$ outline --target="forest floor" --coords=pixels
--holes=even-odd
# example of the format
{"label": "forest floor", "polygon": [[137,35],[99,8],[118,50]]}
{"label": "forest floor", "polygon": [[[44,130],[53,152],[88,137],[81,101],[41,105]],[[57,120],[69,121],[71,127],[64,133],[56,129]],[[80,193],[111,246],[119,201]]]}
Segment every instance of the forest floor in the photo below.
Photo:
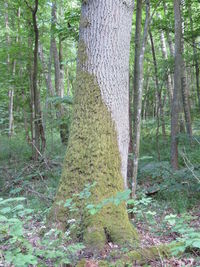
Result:
{"label": "forest floor", "polygon": [[[45,219],[54,198],[61,172],[62,162],[66,149],[60,144],[58,136],[54,141],[50,140],[45,158],[39,162],[35,163],[30,158],[31,150],[25,142],[22,137],[18,136],[11,141],[6,138],[0,139],[0,263],[0,267],[7,266],[58,266],[63,263],[75,264],[83,255],[83,247],[81,243],[73,243],[69,236],[61,236],[60,232],[53,230],[42,238],[45,227]],[[149,247],[181,240],[184,245],[180,246],[171,259],[165,259],[161,257],[157,260],[150,260],[144,265],[140,265],[135,262],[125,266],[200,266],[200,187],[197,179],[200,175],[200,145],[190,148],[183,139],[182,145],[183,157],[180,161],[182,167],[175,173],[171,171],[167,151],[170,147],[160,141],[158,150],[155,138],[151,137],[146,129],[142,144],[138,183],[138,191],[133,210],[133,223],[140,235],[141,241],[141,247]],[[112,254],[127,252],[126,248],[120,248],[109,242],[105,247],[102,258],[110,260]],[[98,266],[98,259],[91,256],[87,261],[87,267]],[[6,223],[1,219],[7,217]],[[187,167],[183,164],[187,159]],[[160,154],[160,160],[157,159]],[[4,199],[8,201],[3,203]]]}

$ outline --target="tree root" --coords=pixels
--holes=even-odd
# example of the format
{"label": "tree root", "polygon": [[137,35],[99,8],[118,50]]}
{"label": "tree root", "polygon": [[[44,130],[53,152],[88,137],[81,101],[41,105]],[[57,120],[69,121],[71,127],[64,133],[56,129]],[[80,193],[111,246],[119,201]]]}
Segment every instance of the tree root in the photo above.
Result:
{"label": "tree root", "polygon": [[[115,266],[120,267],[124,267],[129,265],[127,264],[133,264],[130,266],[136,266],[146,264],[152,261],[158,260],[162,261],[163,259],[170,258],[172,255],[172,249],[180,245],[180,243],[176,242],[178,243],[172,243],[149,247],[136,249],[137,250],[133,250],[121,255],[120,259],[119,256],[119,251],[118,254],[118,258],[114,256],[112,260],[102,260],[95,264],[97,265],[93,265],[91,266],[108,267]],[[85,259],[83,259],[75,266],[80,267],[86,267],[91,265],[88,265],[88,261]]]}

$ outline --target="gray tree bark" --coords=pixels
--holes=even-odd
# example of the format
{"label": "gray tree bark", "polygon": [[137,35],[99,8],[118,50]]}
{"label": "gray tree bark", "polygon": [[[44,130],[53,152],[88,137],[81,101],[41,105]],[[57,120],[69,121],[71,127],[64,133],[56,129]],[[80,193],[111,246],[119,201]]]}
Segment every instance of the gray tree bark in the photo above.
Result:
{"label": "gray tree bark", "polygon": [[[9,84],[8,94],[9,100],[9,105],[8,109],[9,117],[8,134],[9,137],[13,137],[12,136],[14,132],[14,125],[13,108],[14,92],[14,88]],[[4,4],[5,10],[5,24],[6,34],[7,46],[9,50],[10,43],[10,39],[9,30],[10,30],[9,25],[8,6],[8,2],[6,0]],[[7,57],[7,63],[8,71],[11,75],[11,72],[14,76],[15,72],[15,68],[16,62],[14,59],[13,66],[12,65],[10,61],[10,55],[8,52]]]}
{"label": "gray tree bark", "polygon": [[[124,190],[124,186],[128,186],[126,181],[129,138],[129,58],[133,5],[133,0],[120,1],[112,0],[95,0],[82,2],[79,36],[79,44],[77,64],[76,91],[75,90],[74,110],[66,158],[64,162],[61,181],[51,213],[57,221],[58,225],[65,229],[66,225],[66,217],[69,217],[69,212],[56,203],[71,197],[73,193],[80,192],[87,183],[97,182],[97,186],[92,190],[91,201],[96,203],[114,195],[118,192]],[[104,247],[108,234],[112,242],[121,244],[134,243],[136,239],[135,232],[129,222],[125,204],[120,204],[117,208],[112,204],[105,206],[99,213],[94,216],[85,215],[84,201],[80,201],[80,210],[81,226],[83,229],[83,240],[92,250],[96,249],[98,250]]]}
{"label": "gray tree bark", "polygon": [[174,170],[178,169],[178,142],[179,124],[179,120],[180,104],[179,100],[181,96],[181,89],[182,61],[182,56],[181,52],[182,44],[181,46],[182,32],[181,15],[180,4],[180,0],[174,0],[174,6],[175,28],[175,59],[174,80],[174,89],[172,102],[171,115],[171,165]]}
{"label": "gray tree bark", "polygon": [[56,1],[53,1],[52,4],[52,11],[51,15],[52,19],[51,26],[51,45],[54,61],[55,79],[55,89],[57,96],[60,96],[60,68],[59,55],[56,42],[55,35],[54,31],[55,31],[56,24],[57,20],[56,11],[57,10]]}
{"label": "gray tree bark", "polygon": [[25,0],[25,2],[27,6],[30,10],[32,15],[32,19],[34,34],[34,41],[33,62],[33,70],[30,66],[31,96],[32,120],[31,118],[32,124],[32,146],[33,156],[35,160],[38,160],[39,156],[44,152],[46,144],[45,134],[43,124],[42,117],[42,113],[40,103],[40,92],[38,89],[38,61],[39,39],[39,32],[37,22],[38,0],[34,0],[34,7],[33,7]]}
{"label": "gray tree bark", "polygon": [[151,31],[149,31],[150,38],[152,50],[153,63],[154,63],[155,78],[156,90],[158,102],[158,110],[157,115],[158,117],[160,112],[161,125],[162,129],[163,138],[166,139],[165,121],[164,117],[164,113],[162,101],[162,93],[161,88],[159,84],[158,70],[156,56],[154,43],[153,38]]}
{"label": "gray tree bark", "polygon": [[194,31],[193,22],[191,6],[190,3],[187,7],[189,12],[190,22],[190,26],[192,34],[192,38],[193,52],[193,59],[195,67],[196,83],[196,89],[198,102],[199,110],[200,108],[200,89],[199,78],[200,80],[199,73],[199,65],[197,53],[197,50],[196,45],[197,47],[196,41],[194,35]]}
{"label": "gray tree bark", "polygon": [[[166,80],[167,84],[167,88],[170,102],[171,103],[173,95],[172,79],[171,78],[170,71],[171,70],[167,69]],[[168,56],[166,44],[165,40],[165,36],[163,31],[161,31],[160,35],[162,53],[163,57],[166,61],[168,60]]]}
{"label": "gray tree bark", "polygon": [[[64,95],[64,72],[63,55],[62,40],[62,36],[59,36],[59,51],[58,51],[54,32],[57,21],[56,10],[57,12],[57,2],[53,0],[52,5],[52,14],[51,35],[51,44],[54,61],[55,82],[55,87],[56,95],[63,99]],[[64,117],[65,113],[64,106],[60,103],[57,108],[57,118],[59,119],[60,129],[60,135],[62,143],[67,143],[68,139],[68,135],[69,127],[67,123],[65,122]],[[62,17],[63,16],[62,12],[60,12],[60,16]]]}
{"label": "gray tree bark", "polygon": [[143,84],[143,66],[145,49],[148,35],[148,31],[150,11],[150,5],[148,0],[146,2],[146,15],[144,29],[143,33],[143,37],[141,39],[141,31],[142,9],[142,1],[138,0],[137,2],[136,21],[135,44],[135,51],[134,74],[134,89],[133,87],[134,93],[134,124],[133,122],[134,127],[133,148],[134,157],[133,158],[133,166],[132,189],[132,196],[136,195],[135,194],[137,181],[138,166],[139,154],[140,141],[141,119],[142,102]]}
{"label": "gray tree bark", "polygon": [[187,134],[189,138],[192,138],[192,123],[190,110],[189,99],[189,89],[187,79],[187,73],[185,63],[183,58],[182,61],[182,69],[181,86],[182,97],[184,113],[185,117],[186,127]]}
{"label": "gray tree bark", "polygon": [[39,45],[39,50],[38,48],[39,56],[40,60],[43,68],[45,80],[47,90],[47,94],[50,96],[54,96],[54,91],[51,78],[51,70],[52,60],[52,56],[51,45],[50,48],[48,64],[45,62],[45,58],[42,45],[40,43]]}

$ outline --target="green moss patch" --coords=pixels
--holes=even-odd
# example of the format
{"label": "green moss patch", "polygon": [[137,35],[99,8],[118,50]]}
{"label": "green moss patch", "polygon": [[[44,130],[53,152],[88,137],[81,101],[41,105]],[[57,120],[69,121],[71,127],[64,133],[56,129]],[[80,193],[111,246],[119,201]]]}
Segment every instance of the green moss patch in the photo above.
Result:
{"label": "green moss patch", "polygon": [[[108,109],[102,100],[100,89],[95,77],[85,72],[78,71],[77,76],[76,92],[75,99],[72,123],[68,146],[67,153],[64,163],[61,181],[51,213],[51,220],[53,215],[53,217],[59,227],[66,229],[66,220],[74,216],[62,205],[58,205],[59,201],[64,201],[83,190],[86,184],[96,182],[96,186],[92,189],[90,203],[96,204],[107,198],[115,195],[119,192],[124,190],[121,172],[121,163],[117,140],[117,135],[115,130],[115,126]],[[80,220],[83,233],[83,239],[87,246],[95,247],[99,249],[103,247],[108,236],[115,243],[125,245],[134,244],[138,238],[135,230],[129,221],[125,204],[123,203],[117,206],[113,204],[106,205],[100,212],[92,216],[85,212],[85,201],[79,201],[78,206],[80,210],[79,218],[74,218]]]}

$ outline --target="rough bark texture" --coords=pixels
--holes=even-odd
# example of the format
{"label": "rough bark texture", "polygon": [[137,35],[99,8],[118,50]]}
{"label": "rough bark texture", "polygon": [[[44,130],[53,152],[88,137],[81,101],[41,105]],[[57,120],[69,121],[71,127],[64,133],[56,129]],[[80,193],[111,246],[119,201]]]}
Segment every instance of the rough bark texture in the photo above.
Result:
{"label": "rough bark texture", "polygon": [[146,44],[148,34],[149,18],[150,9],[149,2],[148,0],[146,2],[146,16],[144,29],[142,41],[141,38],[141,29],[142,7],[142,1],[138,0],[137,3],[136,24],[135,43],[135,52],[134,75],[134,89],[133,87],[134,93],[134,133],[133,150],[134,154],[133,161],[133,166],[132,189],[132,195],[134,196],[135,194],[137,178],[138,166],[139,153],[140,141],[141,115],[142,105],[143,81],[143,69],[144,55]]}
{"label": "rough bark texture", "polygon": [[181,23],[180,2],[180,0],[175,0],[174,3],[175,28],[175,60],[174,81],[174,89],[172,102],[171,119],[171,164],[173,169],[178,169],[178,143],[179,123],[179,114],[180,110],[179,103],[181,88],[181,67],[182,63],[181,46],[181,40],[182,34]]}
{"label": "rough bark texture", "polygon": [[[106,198],[113,196],[118,192],[124,190],[123,177],[126,185],[126,180],[129,134],[128,105],[129,59],[130,37],[133,5],[131,1],[99,0],[101,1],[87,1],[82,4],[80,27],[78,58],[74,110],[68,147],[66,158],[64,162],[63,171],[61,181],[51,213],[61,228],[66,228],[66,218],[70,217],[66,210],[62,206],[56,205],[60,200],[64,200],[72,196],[73,193],[79,193],[87,183],[97,182],[96,187],[92,189],[91,203],[97,203]],[[103,247],[108,236],[112,241],[120,244],[135,243],[137,234],[128,219],[125,204],[115,205],[106,205],[96,216],[91,216],[84,212],[84,204],[82,200],[79,205],[81,211],[79,215],[81,220],[83,239],[87,246],[93,249],[99,249]]]}

